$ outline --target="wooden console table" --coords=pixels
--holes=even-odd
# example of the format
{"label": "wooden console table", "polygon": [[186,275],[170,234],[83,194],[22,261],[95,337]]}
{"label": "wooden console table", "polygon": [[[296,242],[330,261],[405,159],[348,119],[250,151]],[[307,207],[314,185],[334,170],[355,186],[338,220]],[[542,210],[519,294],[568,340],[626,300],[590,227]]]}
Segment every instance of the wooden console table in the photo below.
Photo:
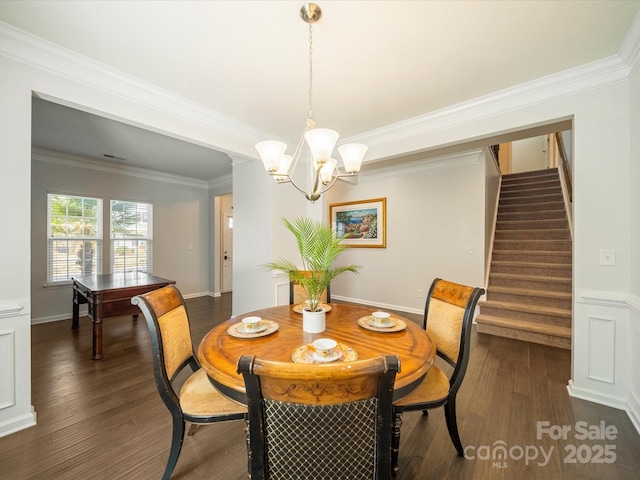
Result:
{"label": "wooden console table", "polygon": [[162,278],[142,273],[129,273],[123,274],[89,275],[73,277],[73,308],[72,329],[79,329],[79,304],[88,304],[88,316],[93,324],[93,348],[92,359],[96,360],[102,358],[102,323],[104,319],[131,314],[136,318],[140,311],[139,307],[131,304],[131,298],[137,295],[143,294],[170,284],[175,284],[175,281]]}

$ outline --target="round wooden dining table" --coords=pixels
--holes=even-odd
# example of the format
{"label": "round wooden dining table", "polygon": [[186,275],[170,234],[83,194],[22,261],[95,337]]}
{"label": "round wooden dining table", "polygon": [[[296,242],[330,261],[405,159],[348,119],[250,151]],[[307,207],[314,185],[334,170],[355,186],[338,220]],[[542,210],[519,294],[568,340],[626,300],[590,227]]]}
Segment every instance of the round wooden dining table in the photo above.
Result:
{"label": "round wooden dining table", "polygon": [[[281,362],[292,362],[294,355],[318,338],[330,338],[336,340],[345,349],[349,349],[350,355],[346,355],[338,361],[346,361],[350,358],[366,359],[386,354],[395,354],[399,357],[401,369],[395,379],[394,401],[410,393],[424,377],[435,360],[436,346],[424,329],[409,319],[393,314],[397,326],[406,323],[406,328],[394,332],[398,328],[373,330],[365,328],[359,324],[376,309],[370,307],[331,303],[331,310],[326,313],[326,331],[313,334],[302,332],[302,315],[289,305],[258,310],[228,320],[216,326],[206,334],[199,345],[197,353],[198,361],[216,387],[226,395],[246,405],[246,392],[243,378],[236,370],[237,362],[242,355],[254,355],[259,358]],[[262,336],[255,335],[247,338],[240,338],[230,334],[242,319],[249,316],[259,316],[277,329]]]}

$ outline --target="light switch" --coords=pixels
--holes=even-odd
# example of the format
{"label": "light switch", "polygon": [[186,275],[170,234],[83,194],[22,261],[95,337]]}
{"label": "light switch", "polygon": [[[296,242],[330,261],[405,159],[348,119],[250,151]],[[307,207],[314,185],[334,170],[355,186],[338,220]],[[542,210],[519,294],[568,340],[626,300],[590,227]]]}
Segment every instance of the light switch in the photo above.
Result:
{"label": "light switch", "polygon": [[600,252],[600,265],[609,266],[614,266],[615,264],[615,249],[601,249]]}

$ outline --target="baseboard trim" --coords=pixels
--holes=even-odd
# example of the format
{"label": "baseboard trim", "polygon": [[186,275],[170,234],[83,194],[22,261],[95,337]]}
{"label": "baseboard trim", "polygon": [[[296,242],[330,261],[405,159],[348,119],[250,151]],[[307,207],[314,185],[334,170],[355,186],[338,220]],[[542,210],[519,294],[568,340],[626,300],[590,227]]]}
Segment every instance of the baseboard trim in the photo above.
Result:
{"label": "baseboard trim", "polygon": [[35,410],[33,406],[30,407],[31,410],[30,413],[20,416],[16,418],[12,418],[8,421],[0,424],[0,438],[17,432],[36,425],[36,415]]}
{"label": "baseboard trim", "polygon": [[568,392],[570,396],[576,398],[600,404],[621,410],[628,411],[628,404],[623,400],[619,398],[601,394],[592,390],[580,388],[576,387],[572,380],[569,380],[567,387]]}
{"label": "baseboard trim", "polygon": [[630,393],[626,411],[629,417],[639,435],[640,433],[640,401],[631,391]]}
{"label": "baseboard trim", "polygon": [[[67,313],[51,316],[46,317],[34,318],[31,319],[31,325],[42,324],[66,320],[72,320],[72,312]],[[87,307],[81,307],[79,313],[79,317],[83,317],[88,315],[88,311]]]}
{"label": "baseboard trim", "polygon": [[342,301],[359,304],[373,306],[385,309],[400,311],[408,313],[416,314],[420,315],[424,314],[424,310],[408,307],[377,302],[372,301],[341,296],[332,294],[331,299],[341,300]]}

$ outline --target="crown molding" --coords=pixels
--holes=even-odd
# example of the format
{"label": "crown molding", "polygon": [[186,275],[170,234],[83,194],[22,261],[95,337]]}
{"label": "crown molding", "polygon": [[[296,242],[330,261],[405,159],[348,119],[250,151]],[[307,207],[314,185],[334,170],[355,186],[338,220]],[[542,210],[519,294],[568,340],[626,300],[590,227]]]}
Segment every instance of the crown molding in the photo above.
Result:
{"label": "crown molding", "polygon": [[208,182],[209,189],[214,190],[228,189],[231,193],[233,185],[233,176],[231,173],[230,175],[226,175],[214,178]]}
{"label": "crown molding", "polygon": [[[227,142],[241,151],[252,151],[254,144],[266,134],[250,126],[202,105],[175,94],[89,58],[0,21],[0,55],[24,64],[34,67],[112,95],[173,117],[177,117],[209,130],[231,141]],[[224,149],[216,147],[226,153]]]}
{"label": "crown molding", "polygon": [[528,82],[481,97],[426,114],[402,121],[349,138],[344,141],[366,143],[370,148],[421,137],[457,125],[477,121],[507,112],[537,105],[555,99],[564,97],[627,80],[630,72],[629,67],[619,56],[615,55],[604,59]]}
{"label": "crown molding", "polygon": [[124,175],[142,178],[157,181],[182,185],[191,187],[209,189],[209,182],[156,171],[123,165],[115,165],[105,161],[84,157],[67,154],[42,149],[32,148],[32,160],[59,165]]}
{"label": "crown molding", "polygon": [[479,164],[483,149],[474,149],[468,151],[432,157],[428,157],[426,153],[424,157],[418,160],[407,162],[405,161],[398,164],[390,164],[376,168],[374,163],[371,164],[371,169],[362,171],[358,174],[358,178],[364,180],[370,177],[380,178],[390,176],[404,175],[429,170]]}
{"label": "crown molding", "polygon": [[[270,136],[265,133],[199,104],[173,94],[154,85],[133,77],[0,21],[0,55],[44,70],[73,81],[85,84],[114,96],[143,105],[148,108],[174,117],[178,117],[216,133],[227,140],[227,148],[215,147],[227,154],[237,152],[250,157],[254,153],[253,146],[258,140]],[[629,78],[631,67],[635,69],[640,61],[640,14],[635,20],[620,50],[620,54],[525,83],[435,111],[347,138],[344,142],[359,142],[369,145],[371,154],[376,147],[419,139],[439,130],[547,102],[556,99],[623,81]]]}
{"label": "crown molding", "polygon": [[624,62],[630,67],[630,76],[633,75],[640,64],[640,13],[635,17],[631,27],[627,33],[619,52],[619,55]]}

